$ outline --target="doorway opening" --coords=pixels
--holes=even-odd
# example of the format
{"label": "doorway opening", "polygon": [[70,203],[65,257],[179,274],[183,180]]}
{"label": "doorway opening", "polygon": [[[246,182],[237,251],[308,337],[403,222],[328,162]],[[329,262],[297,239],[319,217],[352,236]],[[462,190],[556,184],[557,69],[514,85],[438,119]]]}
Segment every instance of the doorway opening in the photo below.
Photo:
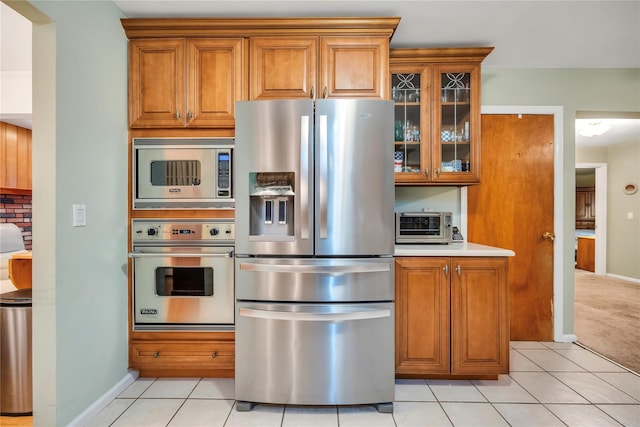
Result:
{"label": "doorway opening", "polygon": [[[606,275],[606,250],[607,232],[606,228],[607,218],[607,163],[576,163],[576,228],[575,233],[576,245],[579,236],[593,236],[595,239],[595,245],[594,264],[593,273],[600,275]],[[593,200],[589,200],[588,212],[584,213],[581,203],[580,190],[587,189],[593,189],[593,194],[586,197],[593,197]],[[588,215],[593,219],[593,226],[586,225],[590,220],[578,217],[583,214]]]}

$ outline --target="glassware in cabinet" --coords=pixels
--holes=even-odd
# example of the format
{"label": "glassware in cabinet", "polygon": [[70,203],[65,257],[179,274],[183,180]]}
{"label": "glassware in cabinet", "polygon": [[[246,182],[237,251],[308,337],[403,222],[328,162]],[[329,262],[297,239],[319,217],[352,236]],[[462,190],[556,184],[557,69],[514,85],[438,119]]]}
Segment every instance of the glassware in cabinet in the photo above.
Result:
{"label": "glassware in cabinet", "polygon": [[404,69],[392,70],[391,77],[392,99],[395,103],[394,162],[394,167],[396,174],[396,181],[401,180],[417,181],[426,180],[425,173],[429,141],[428,130],[428,118],[426,111],[430,97],[426,90],[428,83],[428,75],[423,67],[418,68],[409,67]]}
{"label": "glassware in cabinet", "polygon": [[478,128],[480,120],[478,89],[479,81],[479,66],[440,65],[435,67],[434,73],[435,79],[434,85],[439,91],[438,97],[434,101],[435,128],[433,158],[435,173],[433,181],[456,182],[467,182],[472,183],[479,180],[479,147]]}

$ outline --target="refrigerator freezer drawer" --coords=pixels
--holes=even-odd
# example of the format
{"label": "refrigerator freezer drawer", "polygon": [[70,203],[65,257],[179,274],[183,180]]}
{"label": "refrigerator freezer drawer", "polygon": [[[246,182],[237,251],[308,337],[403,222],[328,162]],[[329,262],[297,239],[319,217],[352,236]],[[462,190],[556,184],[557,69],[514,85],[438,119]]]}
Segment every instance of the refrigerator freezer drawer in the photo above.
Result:
{"label": "refrigerator freezer drawer", "polygon": [[240,401],[280,404],[330,405],[368,404],[394,402],[394,303],[370,304],[284,304],[238,303],[236,315],[236,376],[235,383],[236,399]]}
{"label": "refrigerator freezer drawer", "polygon": [[390,257],[380,258],[334,259],[272,258],[236,258],[236,300],[246,300],[300,302],[329,302],[394,301],[394,260]]}

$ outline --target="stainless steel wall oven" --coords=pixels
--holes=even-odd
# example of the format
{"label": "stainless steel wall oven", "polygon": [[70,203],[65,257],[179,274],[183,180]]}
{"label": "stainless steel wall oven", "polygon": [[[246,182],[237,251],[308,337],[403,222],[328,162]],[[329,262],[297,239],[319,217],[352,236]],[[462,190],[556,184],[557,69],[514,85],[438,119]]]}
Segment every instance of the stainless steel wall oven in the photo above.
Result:
{"label": "stainless steel wall oven", "polygon": [[217,330],[234,329],[234,227],[233,220],[217,220],[213,221],[134,219],[131,226],[133,251],[129,254],[133,261],[133,310],[134,330]]}

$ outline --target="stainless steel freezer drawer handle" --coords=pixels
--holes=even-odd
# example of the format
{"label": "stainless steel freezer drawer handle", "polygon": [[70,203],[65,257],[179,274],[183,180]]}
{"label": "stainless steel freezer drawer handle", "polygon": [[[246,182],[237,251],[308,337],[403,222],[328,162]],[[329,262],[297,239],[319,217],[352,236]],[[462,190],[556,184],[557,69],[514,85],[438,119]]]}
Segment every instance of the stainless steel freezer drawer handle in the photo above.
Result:
{"label": "stainless steel freezer drawer handle", "polygon": [[239,311],[240,316],[273,320],[302,321],[314,321],[335,322],[342,321],[363,320],[390,317],[391,313],[390,309],[381,309],[352,312],[339,313],[331,312],[324,313],[310,312],[295,312],[279,311],[261,310],[245,308],[240,308]]}
{"label": "stainless steel freezer drawer handle", "polygon": [[225,258],[229,258],[233,256],[233,252],[215,254],[207,253],[182,253],[167,252],[163,253],[128,253],[129,258],[165,258],[169,257],[174,258],[191,258],[195,257],[202,258],[216,257]]}
{"label": "stainless steel freezer drawer handle", "polygon": [[267,264],[245,263],[240,263],[240,270],[248,271],[263,272],[296,273],[326,274],[347,273],[361,273],[390,272],[390,264],[363,264],[341,265],[326,265],[322,266],[314,265],[284,264]]}

